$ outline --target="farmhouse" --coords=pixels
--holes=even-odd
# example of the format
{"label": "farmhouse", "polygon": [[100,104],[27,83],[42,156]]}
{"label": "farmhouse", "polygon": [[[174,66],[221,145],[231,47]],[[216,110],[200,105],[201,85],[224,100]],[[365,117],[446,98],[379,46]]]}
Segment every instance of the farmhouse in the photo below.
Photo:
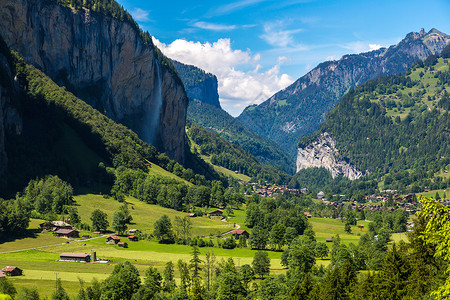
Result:
{"label": "farmhouse", "polygon": [[332,238],[326,238],[326,242],[333,242]]}
{"label": "farmhouse", "polygon": [[118,242],[118,244],[116,244],[120,247],[124,248],[128,248],[128,243],[124,242]]}
{"label": "farmhouse", "polygon": [[247,240],[249,238],[250,234],[245,230],[241,230],[235,229],[230,232],[230,234],[234,235],[236,237],[244,236]]}
{"label": "farmhouse", "polygon": [[139,230],[137,229],[130,229],[129,232],[130,234],[134,234]]}
{"label": "farmhouse", "polygon": [[14,266],[8,266],[0,270],[5,274],[3,275],[10,276],[21,276],[23,271],[19,268]]}
{"label": "farmhouse", "polygon": [[120,237],[116,236],[107,236],[106,239],[106,243],[109,244],[118,244],[120,241]]}
{"label": "farmhouse", "polygon": [[60,261],[65,261],[84,262],[90,262],[90,260],[91,256],[89,254],[85,253],[64,253],[60,254]]}
{"label": "farmhouse", "polygon": [[60,229],[55,232],[55,235],[59,237],[72,238],[79,238],[79,232],[77,230],[71,229]]}
{"label": "farmhouse", "polygon": [[130,241],[138,241],[138,237],[136,236],[129,236],[128,239]]}
{"label": "farmhouse", "polygon": [[220,217],[218,218],[222,217],[223,213],[223,211],[219,209],[217,209],[209,213],[208,214],[209,217],[213,217],[215,218]]}
{"label": "farmhouse", "polygon": [[362,228],[360,229],[364,228],[364,224],[358,224],[358,228]]}

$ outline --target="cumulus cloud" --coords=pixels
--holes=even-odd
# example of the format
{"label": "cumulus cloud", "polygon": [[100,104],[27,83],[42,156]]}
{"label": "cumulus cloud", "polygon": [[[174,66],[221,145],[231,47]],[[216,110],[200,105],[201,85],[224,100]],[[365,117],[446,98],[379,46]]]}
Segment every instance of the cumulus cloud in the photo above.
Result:
{"label": "cumulus cloud", "polygon": [[280,65],[288,59],[284,57],[279,58],[277,64],[265,71],[260,71],[264,68],[259,62],[261,58],[260,54],[252,54],[250,50],[246,50],[232,49],[230,39],[220,39],[213,43],[203,43],[184,40],[180,39],[176,40],[170,44],[165,44],[154,38],[153,38],[155,45],[167,56],[178,61],[188,64],[194,65],[217,76],[219,85],[219,94],[222,106],[231,114],[235,116],[239,114],[245,107],[251,104],[258,104],[265,100],[278,91],[284,88],[293,82],[292,78],[286,74],[280,74]]}
{"label": "cumulus cloud", "polygon": [[140,8],[133,9],[130,13],[135,20],[141,22],[146,22],[150,21],[149,14],[150,11],[144,10]]}

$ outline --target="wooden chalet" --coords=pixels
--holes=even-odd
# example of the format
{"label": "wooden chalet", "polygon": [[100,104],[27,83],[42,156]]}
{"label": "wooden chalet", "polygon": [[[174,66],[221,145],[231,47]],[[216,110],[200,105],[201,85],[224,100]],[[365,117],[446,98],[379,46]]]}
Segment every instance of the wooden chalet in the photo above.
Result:
{"label": "wooden chalet", "polygon": [[139,230],[137,229],[130,229],[128,232],[133,235],[134,234]]}
{"label": "wooden chalet", "polygon": [[71,229],[60,229],[56,231],[55,230],[55,235],[59,237],[72,238],[79,238],[79,233],[77,230]]}
{"label": "wooden chalet", "polygon": [[326,238],[326,242],[333,242],[333,239],[331,238]]}
{"label": "wooden chalet", "polygon": [[116,236],[107,236],[106,239],[106,243],[109,244],[118,244],[120,241],[120,237]]}
{"label": "wooden chalet", "polygon": [[358,228],[364,229],[362,228],[364,228],[364,224],[358,224]]}
{"label": "wooden chalet", "polygon": [[138,241],[139,240],[137,236],[136,236],[130,235],[132,236],[128,236],[128,240],[131,241]]}
{"label": "wooden chalet", "polygon": [[223,210],[219,209],[217,209],[213,211],[208,213],[208,217],[212,217],[217,218],[217,217],[221,218],[223,215]]}
{"label": "wooden chalet", "polygon": [[23,272],[21,269],[15,266],[8,266],[0,270],[3,272],[5,276],[21,276]]}
{"label": "wooden chalet", "polygon": [[244,236],[247,240],[248,239],[250,235],[246,230],[242,230],[237,229],[233,230],[229,233],[236,237]]}
{"label": "wooden chalet", "polygon": [[124,242],[119,242],[116,244],[120,247],[124,248],[128,248],[128,243]]}
{"label": "wooden chalet", "polygon": [[60,254],[60,261],[65,261],[84,262],[90,262],[91,258],[91,257],[89,254],[85,253],[64,253]]}
{"label": "wooden chalet", "polygon": [[313,216],[308,212],[304,212],[304,214],[307,218],[311,218]]}
{"label": "wooden chalet", "polygon": [[196,217],[196,213],[188,213],[188,217]]}

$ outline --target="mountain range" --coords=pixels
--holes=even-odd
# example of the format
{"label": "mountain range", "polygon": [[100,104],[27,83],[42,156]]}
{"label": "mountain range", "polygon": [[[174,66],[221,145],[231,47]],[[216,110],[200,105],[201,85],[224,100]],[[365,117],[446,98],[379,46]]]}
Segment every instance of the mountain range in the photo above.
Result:
{"label": "mountain range", "polygon": [[424,61],[418,61],[410,67],[405,75],[382,76],[361,85],[346,94],[339,103],[326,117],[325,121],[315,133],[302,137],[299,144],[297,159],[297,172],[309,167],[322,167],[330,171],[333,177],[344,176],[353,179],[375,180],[377,187],[404,190],[408,185],[414,193],[426,188],[435,189],[445,188],[450,182],[447,175],[450,162],[450,119],[449,115],[450,103],[450,44],[442,52],[440,56],[431,55]]}
{"label": "mountain range", "polygon": [[345,55],[340,60],[323,62],[308,73],[283,90],[278,92],[261,104],[247,107],[236,119],[257,133],[275,142],[291,155],[296,155],[296,145],[302,136],[314,132],[325,119],[326,114],[337,104],[345,93],[369,80],[377,78],[378,76],[404,73],[412,63],[420,59],[422,60],[433,54],[438,54],[450,41],[450,36],[433,29],[426,33],[423,29],[418,33],[414,32],[410,33],[396,45],[368,52],[352,55]]}
{"label": "mountain range", "polygon": [[258,134],[247,128],[221,108],[219,98],[217,87],[217,79],[215,75],[206,72],[194,66],[184,64],[174,61],[174,65],[178,72],[185,86],[189,100],[189,104],[187,114],[188,119],[217,133],[228,141],[242,148],[257,159],[260,163],[279,167],[289,174],[293,174],[295,170],[295,160],[285,152],[274,142]]}

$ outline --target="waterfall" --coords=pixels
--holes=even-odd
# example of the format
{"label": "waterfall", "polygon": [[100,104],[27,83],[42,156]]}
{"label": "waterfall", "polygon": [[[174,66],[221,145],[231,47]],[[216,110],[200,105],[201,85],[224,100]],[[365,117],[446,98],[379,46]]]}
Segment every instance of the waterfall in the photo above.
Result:
{"label": "waterfall", "polygon": [[158,127],[160,117],[162,102],[162,97],[161,84],[162,82],[160,65],[157,59],[155,59],[156,71],[156,75],[154,79],[154,87],[152,96],[151,100],[146,106],[146,110],[144,118],[143,131],[143,140],[146,142],[156,146],[157,141],[157,137]]}

